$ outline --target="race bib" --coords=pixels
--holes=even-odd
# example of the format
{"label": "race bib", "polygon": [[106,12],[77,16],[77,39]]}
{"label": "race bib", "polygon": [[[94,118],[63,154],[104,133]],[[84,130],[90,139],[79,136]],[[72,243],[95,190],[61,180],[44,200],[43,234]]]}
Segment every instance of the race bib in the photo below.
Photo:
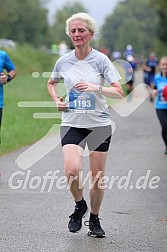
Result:
{"label": "race bib", "polygon": [[92,93],[86,93],[82,92],[78,93],[74,92],[70,92],[69,95],[69,108],[70,110],[74,110],[74,112],[81,113],[90,113],[95,111],[95,95]]}

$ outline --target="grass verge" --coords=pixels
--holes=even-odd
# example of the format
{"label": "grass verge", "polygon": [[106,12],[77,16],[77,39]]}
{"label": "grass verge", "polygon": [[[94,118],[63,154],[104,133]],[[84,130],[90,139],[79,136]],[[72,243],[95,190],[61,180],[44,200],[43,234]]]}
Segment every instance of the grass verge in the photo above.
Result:
{"label": "grass verge", "polygon": [[27,101],[52,101],[47,91],[47,79],[40,77],[35,79],[30,75],[18,75],[11,83],[5,86],[4,90],[5,96],[2,125],[1,131],[1,135],[0,156],[11,151],[15,150],[33,143],[45,136],[53,124],[60,124],[60,119],[33,119],[33,113],[37,112],[40,113],[53,113],[57,112],[56,108],[44,107],[46,108],[30,108],[18,107],[18,102]]}

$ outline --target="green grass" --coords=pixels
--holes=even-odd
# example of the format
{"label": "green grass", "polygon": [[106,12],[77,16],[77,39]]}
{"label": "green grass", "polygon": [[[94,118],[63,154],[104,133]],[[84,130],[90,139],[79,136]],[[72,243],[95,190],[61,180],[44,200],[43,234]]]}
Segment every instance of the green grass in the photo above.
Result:
{"label": "green grass", "polygon": [[52,71],[52,69],[56,61],[57,57],[57,56],[49,54],[48,52],[44,50],[36,49],[28,45],[21,46],[17,45],[17,47],[14,51],[14,49],[10,49],[6,50],[14,63],[15,64],[17,69],[18,75],[26,74],[30,74],[37,71],[41,73],[45,71]]}
{"label": "green grass", "polygon": [[1,138],[2,142],[0,148],[0,155],[4,154],[17,149],[21,147],[26,146],[35,142],[44,136],[45,136],[54,123],[55,124],[60,125],[60,119],[33,119],[33,113],[36,112],[54,113],[57,112],[56,108],[47,108],[49,107],[41,108],[26,108],[18,106],[18,102],[25,101],[52,101],[47,91],[47,80],[43,78],[34,79],[29,75],[19,76],[5,87],[5,100],[3,114],[3,118],[1,132]]}

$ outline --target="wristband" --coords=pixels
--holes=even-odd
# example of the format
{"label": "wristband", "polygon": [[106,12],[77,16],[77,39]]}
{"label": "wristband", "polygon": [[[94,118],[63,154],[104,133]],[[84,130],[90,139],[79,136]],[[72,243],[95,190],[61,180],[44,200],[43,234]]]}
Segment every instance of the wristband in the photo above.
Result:
{"label": "wristband", "polygon": [[102,86],[100,84],[98,87],[98,92],[101,93],[102,93]]}
{"label": "wristband", "polygon": [[7,74],[9,75],[5,75],[9,78],[7,78],[7,82],[9,82],[13,79],[11,75]]}

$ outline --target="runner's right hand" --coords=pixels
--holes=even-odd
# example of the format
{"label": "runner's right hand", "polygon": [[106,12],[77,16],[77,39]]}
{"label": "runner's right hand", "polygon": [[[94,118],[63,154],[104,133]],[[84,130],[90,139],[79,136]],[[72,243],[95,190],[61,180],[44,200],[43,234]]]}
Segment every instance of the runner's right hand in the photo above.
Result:
{"label": "runner's right hand", "polygon": [[64,102],[62,97],[61,96],[57,102],[56,101],[57,109],[60,111],[64,111],[65,110],[67,106],[66,102]]}

